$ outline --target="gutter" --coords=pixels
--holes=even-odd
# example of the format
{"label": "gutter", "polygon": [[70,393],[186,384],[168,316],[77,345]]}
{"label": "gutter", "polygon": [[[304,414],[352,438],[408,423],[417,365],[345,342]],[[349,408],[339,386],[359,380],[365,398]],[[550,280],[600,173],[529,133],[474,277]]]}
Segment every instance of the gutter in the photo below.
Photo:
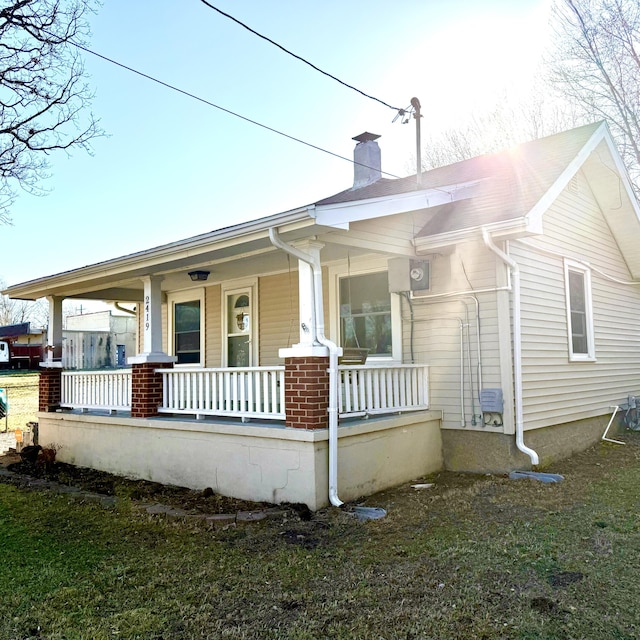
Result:
{"label": "gutter", "polygon": [[316,257],[286,243],[280,238],[277,228],[269,227],[269,238],[274,246],[308,264],[313,269],[313,279],[312,283],[315,320],[314,340],[329,349],[329,406],[328,410],[329,418],[329,500],[333,506],[339,507],[344,504],[338,496],[337,488],[338,482],[338,363],[339,347],[324,335],[324,317],[322,287],[322,274],[320,262]]}
{"label": "gutter", "polygon": [[483,240],[487,248],[497,255],[510,269],[512,276],[513,302],[513,346],[515,401],[516,425],[516,445],[519,450],[529,456],[532,466],[537,466],[539,462],[538,454],[532,449],[526,446],[524,442],[522,385],[522,355],[521,332],[521,300],[520,273],[518,264],[509,256],[495,245],[487,228],[483,227],[482,232]]}

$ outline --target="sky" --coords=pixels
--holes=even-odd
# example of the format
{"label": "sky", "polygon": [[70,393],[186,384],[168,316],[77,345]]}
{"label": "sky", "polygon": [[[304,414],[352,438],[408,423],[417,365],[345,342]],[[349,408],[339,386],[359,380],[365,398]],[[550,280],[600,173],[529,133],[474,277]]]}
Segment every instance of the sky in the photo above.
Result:
{"label": "sky", "polygon": [[[91,108],[106,135],[94,140],[92,156],[81,150],[51,156],[50,177],[40,185],[48,195],[36,196],[21,192],[10,212],[14,224],[0,227],[4,240],[0,260],[0,279],[10,285],[62,272],[302,206],[352,186],[353,166],[348,162],[276,134],[148,80],[89,54],[84,54],[88,82],[95,94]],[[406,108],[414,95],[422,102],[422,132],[425,137],[453,127],[526,87],[535,73],[548,37],[549,0],[325,0],[311,3],[298,0],[209,0],[214,5],[327,72],[394,107]],[[381,135],[382,170],[397,177],[415,173],[415,125],[393,122],[396,112],[326,77],[195,0],[107,0],[91,18],[90,49],[240,115],[347,158],[353,158],[354,136],[366,131]]]}

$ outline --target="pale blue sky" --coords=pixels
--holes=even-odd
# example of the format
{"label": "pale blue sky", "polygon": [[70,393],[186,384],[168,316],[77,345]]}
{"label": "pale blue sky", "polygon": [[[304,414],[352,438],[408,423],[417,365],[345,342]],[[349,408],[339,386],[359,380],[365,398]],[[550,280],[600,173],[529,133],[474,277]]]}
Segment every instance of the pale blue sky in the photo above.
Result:
{"label": "pale blue sky", "polygon": [[[72,269],[310,203],[351,185],[353,170],[351,164],[276,135],[151,82],[88,54],[85,63],[96,95],[92,109],[108,136],[95,141],[93,157],[79,151],[52,157],[51,177],[42,185],[51,192],[44,198],[21,194],[11,212],[15,224],[0,228],[4,238],[0,276],[10,285]],[[394,106],[407,107],[413,95],[422,101],[424,134],[453,126],[474,112],[486,108],[499,95],[529,81],[543,45],[549,0],[325,0],[311,3],[298,0],[212,0],[213,4],[325,70]],[[254,120],[351,159],[354,143],[351,138],[366,130],[381,135],[383,171],[407,176],[415,149],[414,125],[392,124],[394,112],[326,78],[208,8],[198,0],[107,0],[91,21],[93,50]]]}

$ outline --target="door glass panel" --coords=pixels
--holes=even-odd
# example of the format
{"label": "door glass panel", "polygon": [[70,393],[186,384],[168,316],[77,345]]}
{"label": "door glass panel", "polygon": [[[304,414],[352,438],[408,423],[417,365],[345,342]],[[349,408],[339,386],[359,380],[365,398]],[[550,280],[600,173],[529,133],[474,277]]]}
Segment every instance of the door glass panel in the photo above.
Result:
{"label": "door glass panel", "polygon": [[253,328],[251,313],[251,299],[249,290],[227,294],[226,303],[227,349],[227,364],[231,367],[245,367],[252,366],[251,335]]}

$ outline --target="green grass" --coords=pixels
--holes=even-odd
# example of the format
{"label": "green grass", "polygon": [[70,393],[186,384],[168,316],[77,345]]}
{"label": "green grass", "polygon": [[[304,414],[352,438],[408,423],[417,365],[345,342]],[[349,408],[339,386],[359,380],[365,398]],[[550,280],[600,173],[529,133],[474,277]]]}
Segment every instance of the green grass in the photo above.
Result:
{"label": "green grass", "polygon": [[445,473],[431,479],[437,486],[419,492],[408,486],[373,496],[366,503],[388,509],[388,517],[363,524],[335,509],[323,510],[307,523],[290,514],[284,519],[223,531],[153,519],[132,508],[126,499],[114,510],[70,502],[64,496],[0,485],[0,638],[94,639],[255,638],[438,638],[548,640],[563,638],[640,638],[640,613],[636,605],[640,582],[640,518],[637,501],[640,472],[640,437],[630,434],[628,446],[601,445],[551,469],[565,475],[564,482],[553,485],[494,477],[473,478]]}
{"label": "green grass", "polygon": [[7,426],[9,431],[14,431],[18,429],[24,429],[27,422],[37,421],[38,401],[38,372],[32,372],[28,373],[17,372],[13,373],[3,373],[0,377],[0,388],[6,389],[8,394],[9,408],[8,418],[0,418],[0,431],[4,431]]}

